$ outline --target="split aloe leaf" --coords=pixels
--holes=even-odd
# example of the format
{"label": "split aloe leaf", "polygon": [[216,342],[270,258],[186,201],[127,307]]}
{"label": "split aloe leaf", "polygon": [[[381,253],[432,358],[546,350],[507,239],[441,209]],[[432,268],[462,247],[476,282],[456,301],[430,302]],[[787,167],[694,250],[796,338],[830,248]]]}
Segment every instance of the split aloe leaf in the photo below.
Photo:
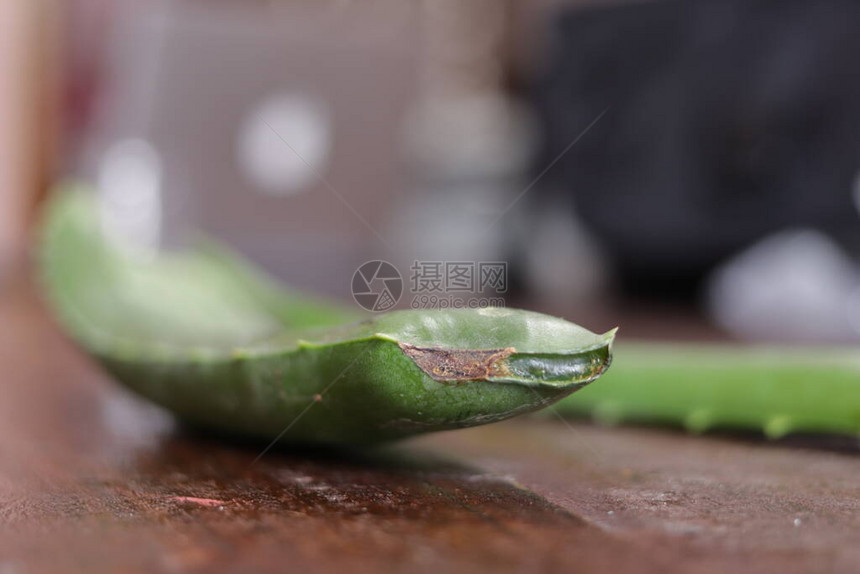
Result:
{"label": "split aloe leaf", "polygon": [[529,311],[500,308],[483,309],[398,311],[361,318],[351,309],[287,289],[228,250],[211,245],[189,252],[160,254],[148,259],[137,258],[104,236],[96,196],[83,185],[65,185],[46,204],[40,255],[42,283],[53,310],[71,337],[123,384],[193,424],[223,432],[294,443],[342,445],[373,443],[426,432],[467,427],[498,421],[550,405],[599,378],[610,365],[614,330],[600,336],[565,320]]}

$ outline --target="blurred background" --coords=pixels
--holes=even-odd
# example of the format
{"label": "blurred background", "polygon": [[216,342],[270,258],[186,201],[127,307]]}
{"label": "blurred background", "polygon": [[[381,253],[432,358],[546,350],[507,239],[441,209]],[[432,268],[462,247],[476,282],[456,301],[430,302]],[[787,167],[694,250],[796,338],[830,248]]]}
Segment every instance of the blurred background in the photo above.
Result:
{"label": "blurred background", "polygon": [[415,261],[507,263],[506,303],[564,316],[599,331],[621,323],[626,336],[801,341],[860,340],[860,84],[855,57],[860,49],[860,4],[849,0],[514,0],[316,1],[294,0],[6,0],[0,4],[0,289],[24,267],[40,200],[52,183],[71,178],[96,184],[117,237],[150,248],[169,250],[187,245],[200,230],[226,242],[294,286],[349,300],[352,274],[365,260],[390,260],[406,279]]}

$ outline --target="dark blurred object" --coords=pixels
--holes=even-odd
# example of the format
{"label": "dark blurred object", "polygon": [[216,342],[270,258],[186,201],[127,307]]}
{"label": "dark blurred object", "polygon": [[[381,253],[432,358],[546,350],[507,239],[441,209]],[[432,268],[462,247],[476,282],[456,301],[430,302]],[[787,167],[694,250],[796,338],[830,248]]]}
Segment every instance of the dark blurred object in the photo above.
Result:
{"label": "dark blurred object", "polygon": [[706,272],[716,263],[771,232],[790,226],[814,227],[830,233],[844,244],[855,245],[860,227],[851,194],[860,158],[860,77],[856,73],[856,55],[860,50],[860,3],[847,0],[686,0],[682,1],[635,3],[599,8],[568,8],[558,13],[552,23],[552,43],[545,72],[538,85],[537,100],[545,126],[545,146],[535,172],[543,170],[608,106],[608,114],[548,173],[542,184],[543,192],[573,195],[577,213],[610,254],[624,290],[635,295],[686,296],[695,294]]}

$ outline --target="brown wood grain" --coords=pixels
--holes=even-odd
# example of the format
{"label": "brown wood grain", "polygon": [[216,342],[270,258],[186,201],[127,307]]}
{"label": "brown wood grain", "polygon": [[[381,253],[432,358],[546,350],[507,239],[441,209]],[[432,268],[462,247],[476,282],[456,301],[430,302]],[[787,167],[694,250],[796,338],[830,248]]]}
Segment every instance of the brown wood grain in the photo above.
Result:
{"label": "brown wood grain", "polygon": [[365,453],[272,451],[253,463],[264,445],[225,441],[179,429],[165,412],[138,399],[104,376],[56,330],[25,280],[0,295],[0,572],[379,572],[773,572],[854,571],[860,560],[857,543],[860,538],[860,455],[853,442],[769,443],[745,437],[692,437],[668,431],[640,429],[603,429],[586,424],[532,419],[431,436]]}

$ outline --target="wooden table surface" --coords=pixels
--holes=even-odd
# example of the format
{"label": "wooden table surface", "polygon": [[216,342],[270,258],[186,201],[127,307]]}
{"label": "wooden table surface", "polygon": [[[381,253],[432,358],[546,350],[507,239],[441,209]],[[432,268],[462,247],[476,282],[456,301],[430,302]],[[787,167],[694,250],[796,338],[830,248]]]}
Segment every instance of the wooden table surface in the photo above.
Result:
{"label": "wooden table surface", "polygon": [[182,430],[161,410],[131,395],[100,372],[59,334],[25,282],[6,287],[0,300],[0,574],[39,572],[374,572],[533,572],[538,571],[619,572],[857,572],[860,567],[860,450],[853,439],[810,439],[769,443],[750,436],[693,437],[667,430],[635,428],[604,429],[584,423],[526,419],[421,438],[373,452],[347,454],[271,451],[254,464],[262,445],[223,442]]}

